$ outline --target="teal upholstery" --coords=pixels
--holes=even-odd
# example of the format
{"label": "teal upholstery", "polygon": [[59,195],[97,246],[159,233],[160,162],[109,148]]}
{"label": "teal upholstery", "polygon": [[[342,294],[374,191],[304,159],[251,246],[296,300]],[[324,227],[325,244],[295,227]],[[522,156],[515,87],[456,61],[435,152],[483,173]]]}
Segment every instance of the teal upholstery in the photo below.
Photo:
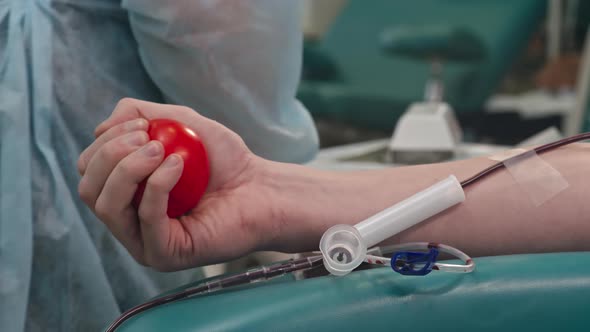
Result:
{"label": "teal upholstery", "polygon": [[369,2],[361,0],[350,0],[323,39],[307,46],[303,77],[298,96],[316,117],[329,118],[370,128],[391,130],[397,119],[410,103],[423,99],[424,88],[429,72],[429,65],[418,59],[409,59],[402,55],[393,56],[383,49],[381,42],[384,33],[399,26],[406,28],[414,27],[418,30],[425,26],[452,30],[459,28],[467,31],[481,42],[485,50],[485,59],[476,63],[449,63],[444,70],[445,98],[458,112],[479,111],[486,100],[498,85],[507,70],[526,46],[532,35],[538,28],[545,14],[546,0],[520,0],[508,1],[486,0],[421,0],[407,1],[373,0]]}
{"label": "teal upholstery", "polygon": [[587,331],[589,322],[590,294],[590,252],[489,257],[476,259],[476,271],[471,274],[454,274],[434,272],[424,277],[407,277],[396,274],[387,267],[356,272],[344,277],[323,277],[299,281],[254,284],[254,286],[197,297],[153,309],[137,316],[120,327],[119,332],[179,331],[337,331],[557,331]]}
{"label": "teal upholstery", "polygon": [[416,59],[423,60],[428,62],[435,58],[441,60],[445,63],[454,62],[465,62],[480,61],[485,58],[485,47],[482,41],[468,29],[454,26],[442,25],[435,26],[413,27],[398,26],[385,31],[381,41],[383,49],[393,56],[402,56],[411,59]]}

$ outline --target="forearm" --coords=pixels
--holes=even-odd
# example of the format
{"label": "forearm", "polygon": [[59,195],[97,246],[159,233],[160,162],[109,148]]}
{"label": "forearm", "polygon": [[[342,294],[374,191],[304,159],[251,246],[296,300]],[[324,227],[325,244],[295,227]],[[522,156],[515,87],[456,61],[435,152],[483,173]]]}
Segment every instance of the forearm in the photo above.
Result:
{"label": "forearm", "polygon": [[[569,187],[550,200],[537,207],[507,171],[502,169],[466,189],[466,201],[392,238],[388,242],[427,241],[444,243],[455,246],[475,256],[531,252],[583,250],[590,249],[590,224],[587,220],[590,215],[590,148],[586,145],[574,145],[546,153],[541,156],[569,182]],[[386,169],[377,171],[343,172],[327,172],[294,165],[274,164],[266,168],[266,175],[261,177],[269,189],[274,192],[275,226],[281,234],[272,245],[277,250],[293,251],[316,250],[321,236],[326,229],[335,224],[354,224],[375,213],[398,202],[452,174],[460,180],[467,178],[495,162],[486,158],[479,158],[457,162]]]}

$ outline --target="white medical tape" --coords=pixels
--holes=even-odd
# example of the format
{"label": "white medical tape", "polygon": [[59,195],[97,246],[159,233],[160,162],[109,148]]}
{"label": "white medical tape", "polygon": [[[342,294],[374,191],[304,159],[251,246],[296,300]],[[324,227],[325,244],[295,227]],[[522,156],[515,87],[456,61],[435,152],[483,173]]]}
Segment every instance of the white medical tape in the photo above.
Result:
{"label": "white medical tape", "polygon": [[565,178],[553,167],[537,155],[535,151],[532,150],[506,159],[502,161],[505,167],[520,187],[529,197],[534,205],[537,207],[548,201],[567,188],[569,184]]}
{"label": "white medical tape", "polygon": [[515,156],[523,153],[527,151],[526,149],[522,148],[516,148],[514,149],[508,150],[500,152],[494,155],[488,157],[488,159],[490,159],[496,161],[502,162],[505,160]]}

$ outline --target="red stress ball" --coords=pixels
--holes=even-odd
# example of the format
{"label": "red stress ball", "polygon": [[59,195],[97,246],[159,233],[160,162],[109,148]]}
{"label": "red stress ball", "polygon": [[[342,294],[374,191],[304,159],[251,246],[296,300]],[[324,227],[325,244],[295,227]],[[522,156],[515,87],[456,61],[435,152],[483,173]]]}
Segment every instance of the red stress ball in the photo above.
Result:
{"label": "red stress ball", "polygon": [[[195,207],[205,193],[208,183],[210,174],[208,157],[204,146],[198,135],[193,131],[177,121],[166,119],[155,119],[149,121],[148,133],[150,140],[156,140],[162,143],[165,152],[164,159],[173,153],[182,157],[184,165],[181,177],[169,194],[167,213],[170,218],[177,218],[183,215]],[[147,181],[146,179],[139,185],[133,200],[133,204],[136,209],[139,207]]]}

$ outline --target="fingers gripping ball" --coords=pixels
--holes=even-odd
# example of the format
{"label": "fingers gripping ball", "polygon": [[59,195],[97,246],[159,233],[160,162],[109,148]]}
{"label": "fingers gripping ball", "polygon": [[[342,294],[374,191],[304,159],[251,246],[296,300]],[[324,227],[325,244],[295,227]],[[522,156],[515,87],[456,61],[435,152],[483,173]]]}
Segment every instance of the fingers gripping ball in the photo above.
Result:
{"label": "fingers gripping ball", "polygon": [[[170,218],[176,218],[181,216],[196,206],[204,194],[208,184],[210,171],[208,157],[204,146],[198,135],[182,124],[173,120],[165,119],[155,119],[149,121],[148,134],[151,140],[157,140],[161,142],[164,148],[164,158],[174,153],[180,155],[184,162],[183,172],[178,182],[171,191],[169,195],[167,213]],[[147,178],[139,185],[133,200],[134,207],[138,208],[144,192],[147,181]]]}

